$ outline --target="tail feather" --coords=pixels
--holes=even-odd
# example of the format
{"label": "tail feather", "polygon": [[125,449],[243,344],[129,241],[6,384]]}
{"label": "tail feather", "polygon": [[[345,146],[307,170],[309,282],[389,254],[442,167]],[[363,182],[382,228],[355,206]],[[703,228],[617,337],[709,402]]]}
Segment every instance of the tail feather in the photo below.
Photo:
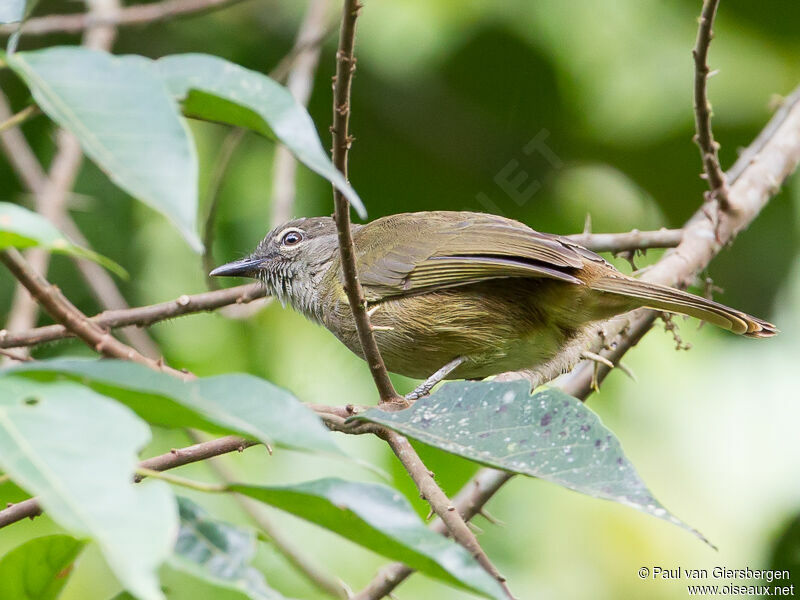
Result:
{"label": "tail feather", "polygon": [[646,282],[627,277],[613,277],[605,276],[590,284],[592,289],[630,298],[638,302],[638,306],[691,316],[711,323],[720,327],[748,337],[770,337],[778,333],[776,326],[768,322],[710,300],[676,289]]}

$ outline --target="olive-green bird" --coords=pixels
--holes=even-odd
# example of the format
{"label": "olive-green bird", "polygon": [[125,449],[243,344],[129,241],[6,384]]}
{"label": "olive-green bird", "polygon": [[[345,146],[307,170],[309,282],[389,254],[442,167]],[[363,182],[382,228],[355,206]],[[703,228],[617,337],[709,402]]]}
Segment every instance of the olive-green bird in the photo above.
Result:
{"label": "olive-green bird", "polygon": [[[535,385],[570,369],[579,358],[593,323],[642,307],[692,316],[747,337],[770,337],[778,332],[774,325],[718,303],[675,289],[649,283],[624,275],[598,255],[564,237],[536,232],[520,222],[488,214],[436,211],[392,215],[364,225],[352,225],[358,271],[378,345],[388,370],[414,378],[426,378],[447,364],[457,365],[445,377],[473,379],[510,371],[526,371]],[[254,277],[264,282],[270,293],[328,329],[352,351],[364,358],[344,288],[335,223],[331,217],[298,218],[272,230],[249,257],[221,266],[210,275]]]}

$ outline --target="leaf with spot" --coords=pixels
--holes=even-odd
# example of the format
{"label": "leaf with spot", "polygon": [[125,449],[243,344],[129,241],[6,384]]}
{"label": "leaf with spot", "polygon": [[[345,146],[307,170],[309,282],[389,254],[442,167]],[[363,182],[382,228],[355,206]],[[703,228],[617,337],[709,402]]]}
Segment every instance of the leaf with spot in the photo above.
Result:
{"label": "leaf with spot", "polygon": [[132,480],[138,460],[137,453],[150,439],[150,428],[127,408],[80,385],[66,381],[47,383],[19,377],[0,377],[0,466],[16,484],[37,497],[42,508],[54,521],[76,537],[92,539],[98,544],[106,561],[123,586],[141,600],[161,600],[163,596],[158,583],[157,568],[169,556],[177,529],[177,513],[172,492],[164,482],[152,481],[134,486]]}
{"label": "leaf with spot", "polygon": [[18,205],[0,201],[0,250],[11,248],[23,249],[33,247],[41,247],[55,253],[61,253],[92,260],[113,272],[123,277],[127,277],[125,270],[113,261],[90,250],[70,243],[62,233],[49,221],[42,216]]}
{"label": "leaf with spot", "polygon": [[[168,569],[203,582],[208,588],[208,596],[217,598],[224,593],[236,598],[256,600],[282,600],[283,596],[268,586],[262,574],[250,564],[256,552],[256,538],[254,532],[213,518],[201,507],[187,498],[178,497],[180,520],[180,530],[172,558],[168,562]],[[167,587],[171,586],[167,575]]]}
{"label": "leaf with spot", "polygon": [[75,135],[85,152],[119,186],[132,196],[165,215],[177,228],[196,251],[203,248],[196,231],[198,184],[198,166],[195,147],[176,102],[154,70],[151,60],[137,56],[121,57],[81,47],[51,47],[42,50],[19,52],[7,55],[7,63],[28,85],[38,106],[52,119]]}
{"label": "leaf with spot", "polygon": [[184,54],[161,58],[155,63],[159,73],[175,96],[182,102],[184,114],[191,117],[243,127],[284,144],[302,164],[330,181],[349,201],[362,218],[366,218],[366,211],[361,200],[342,174],[336,169],[323,148],[311,117],[305,109],[286,88],[262,73],[250,70],[217,57],[203,54]]}
{"label": "leaf with spot", "polygon": [[384,425],[407,436],[443,450],[492,467],[543,479],[588,495],[618,502],[685,528],[708,543],[702,535],[672,515],[655,499],[625,455],[617,438],[588,407],[577,399],[555,388],[548,389],[531,396],[527,381],[508,382],[449,382],[432,395],[417,401],[412,407],[395,413],[373,408],[354,418]]}
{"label": "leaf with spot", "polygon": [[60,376],[76,379],[105,395],[124,403],[148,422],[165,427],[195,428],[214,433],[239,435],[297,450],[344,455],[319,417],[287,391],[259,378],[245,374],[228,374],[185,381],[131,362],[114,360],[55,359],[25,363],[9,368],[6,372],[51,380]]}
{"label": "leaf with spot", "polygon": [[34,538],[13,549],[0,558],[0,598],[20,600],[55,600],[66,583],[71,573],[73,562],[86,544],[68,535],[59,534]]}

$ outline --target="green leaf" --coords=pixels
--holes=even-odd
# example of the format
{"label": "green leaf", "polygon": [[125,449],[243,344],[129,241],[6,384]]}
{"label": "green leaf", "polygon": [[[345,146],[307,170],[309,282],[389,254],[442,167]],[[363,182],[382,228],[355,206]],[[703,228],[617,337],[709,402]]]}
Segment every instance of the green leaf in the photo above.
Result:
{"label": "green leaf", "polygon": [[37,496],[42,507],[54,521],[79,538],[91,538],[99,545],[105,559],[124,587],[142,600],[157,600],[163,597],[159,588],[156,569],[170,553],[177,527],[174,497],[166,484],[157,480],[134,486],[132,479],[137,462],[137,452],[150,438],[149,427],[126,408],[86,388],[71,382],[44,383],[17,377],[0,377],[0,465],[18,485]]}
{"label": "green leaf", "polygon": [[362,218],[366,218],[366,211],[359,197],[343,176],[334,166],[323,148],[311,117],[303,106],[297,102],[287,89],[265,75],[213,56],[200,54],[185,54],[165,57],[156,61],[156,66],[173,94],[182,101],[184,112],[187,116],[244,127],[272,139],[277,139],[287,147],[299,161],[315,172],[329,180],[349,201]]}
{"label": "green leaf", "polygon": [[26,0],[3,0],[0,4],[0,23],[4,24],[21,22],[25,17],[27,13]]}
{"label": "green leaf", "polygon": [[218,589],[208,596],[218,598],[221,590],[237,592],[239,597],[254,600],[282,600],[282,595],[268,587],[262,573],[250,565],[256,550],[256,538],[253,532],[210,517],[206,511],[187,498],[178,497],[180,520],[180,529],[173,556],[169,561],[169,567],[201,580]]}
{"label": "green leaf", "polygon": [[25,373],[60,374],[77,378],[98,391],[127,405],[148,422],[167,427],[190,427],[212,432],[240,435],[292,449],[342,454],[329,432],[317,415],[307,408],[288,392],[264,380],[245,374],[233,374],[204,378],[186,382],[131,362],[109,360],[58,359],[21,364],[6,371],[12,373]]}
{"label": "green leaf", "polygon": [[588,495],[621,503],[687,529],[708,543],[702,535],[672,515],[655,499],[625,455],[617,438],[588,407],[577,399],[555,388],[548,389],[531,396],[527,381],[508,382],[470,382],[448,383],[431,396],[419,400],[410,408],[395,413],[373,408],[355,418],[384,425],[414,439],[449,452],[486,465],[543,479]]}
{"label": "green leaf", "polygon": [[169,218],[196,251],[203,247],[196,233],[198,170],[195,148],[174,100],[148,60],[141,57],[116,57],[106,53],[79,47],[52,47],[46,49],[7,55],[8,64],[28,85],[37,104],[48,116],[77,137],[86,153],[124,190]]}
{"label": "green leaf", "polygon": [[122,277],[127,278],[128,274],[123,268],[113,261],[90,250],[70,243],[56,227],[41,215],[14,204],[0,201],[0,251],[12,247],[21,249],[36,246],[43,247],[52,252],[66,254],[92,260]]}
{"label": "green leaf", "polygon": [[276,507],[326,528],[362,546],[391,559],[403,562],[414,569],[446,582],[492,598],[506,598],[498,582],[491,577],[464,548],[453,541],[430,530],[400,493],[384,485],[350,482],[332,477],[288,486],[261,486],[241,484],[231,484],[230,489]]}
{"label": "green leaf", "polygon": [[73,562],[85,545],[84,541],[79,541],[70,536],[61,534],[34,538],[11,550],[0,559],[0,598],[19,600],[55,600],[67,581],[71,571]]}

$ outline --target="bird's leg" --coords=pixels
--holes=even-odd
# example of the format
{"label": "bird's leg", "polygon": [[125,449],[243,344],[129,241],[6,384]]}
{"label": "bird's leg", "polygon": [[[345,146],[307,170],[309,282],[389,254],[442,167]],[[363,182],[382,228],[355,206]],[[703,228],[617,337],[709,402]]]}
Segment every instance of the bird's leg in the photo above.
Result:
{"label": "bird's leg", "polygon": [[599,384],[598,377],[599,365],[602,364],[613,370],[616,366],[610,360],[596,353],[586,350],[581,353],[581,357],[593,361],[593,369],[591,385],[591,389],[596,392],[599,391]]}
{"label": "bird's leg", "polygon": [[448,376],[452,372],[464,362],[464,357],[457,357],[438,370],[421,384],[411,392],[405,395],[405,399],[410,402],[415,401],[423,397],[428,395],[433,387]]}

